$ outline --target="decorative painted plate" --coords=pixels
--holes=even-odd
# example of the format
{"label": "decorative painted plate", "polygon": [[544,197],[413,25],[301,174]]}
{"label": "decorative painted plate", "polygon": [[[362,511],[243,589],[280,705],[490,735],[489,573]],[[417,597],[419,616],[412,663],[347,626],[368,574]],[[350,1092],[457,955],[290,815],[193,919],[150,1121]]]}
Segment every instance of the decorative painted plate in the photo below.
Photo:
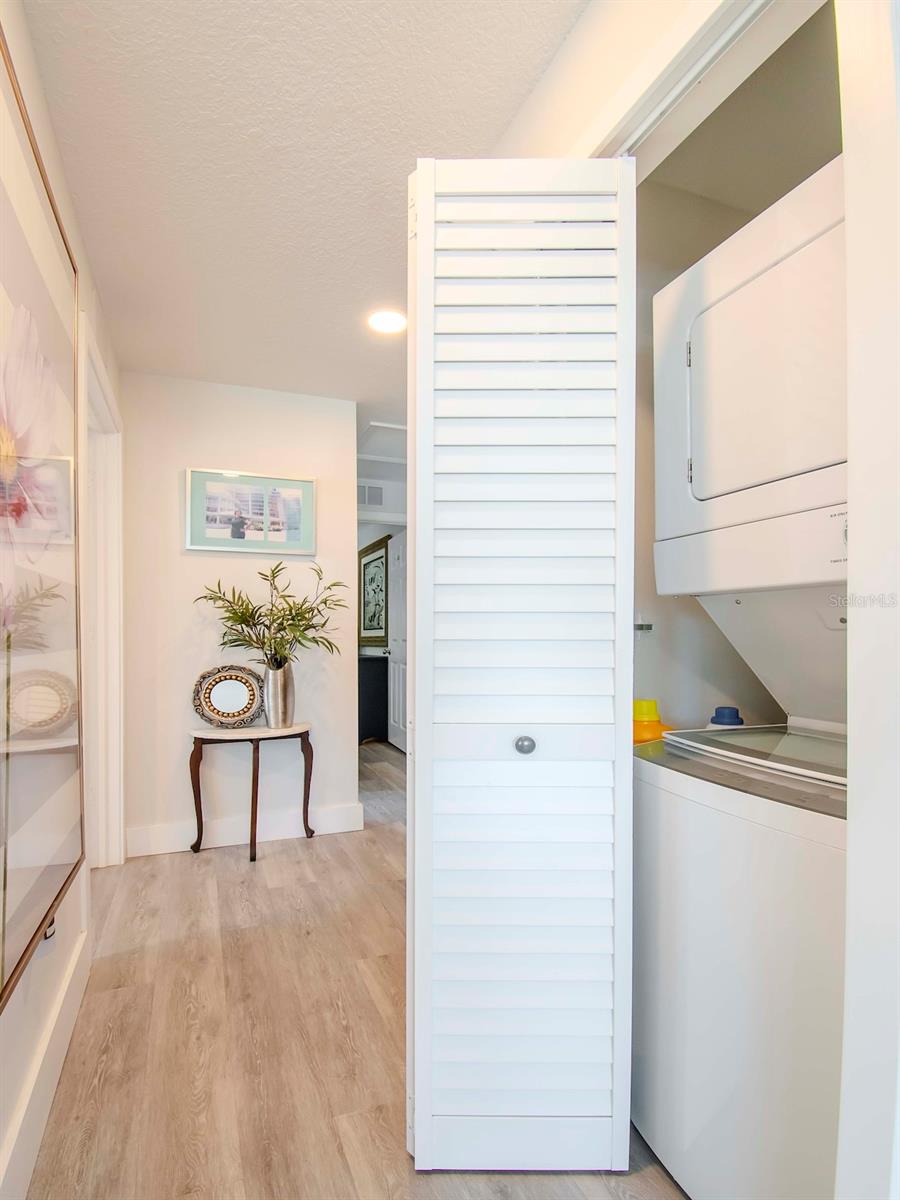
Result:
{"label": "decorative painted plate", "polygon": [[261,676],[251,668],[233,665],[224,665],[205,671],[196,682],[193,695],[193,708],[207,723],[220,728],[239,728],[251,725],[263,712],[263,682]]}
{"label": "decorative painted plate", "polygon": [[9,706],[11,731],[14,736],[25,737],[50,737],[60,734],[73,723],[77,715],[77,692],[74,683],[66,676],[54,671],[35,669],[17,673],[11,681]]}

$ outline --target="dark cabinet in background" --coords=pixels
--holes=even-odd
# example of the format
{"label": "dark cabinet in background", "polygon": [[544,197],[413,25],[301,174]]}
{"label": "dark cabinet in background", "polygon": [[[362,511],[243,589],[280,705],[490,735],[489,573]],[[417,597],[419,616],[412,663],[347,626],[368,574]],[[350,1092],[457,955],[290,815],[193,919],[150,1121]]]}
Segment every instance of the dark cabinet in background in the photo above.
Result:
{"label": "dark cabinet in background", "polygon": [[387,742],[388,732],[388,657],[383,655],[359,656],[358,664],[359,712],[359,742],[369,739]]}

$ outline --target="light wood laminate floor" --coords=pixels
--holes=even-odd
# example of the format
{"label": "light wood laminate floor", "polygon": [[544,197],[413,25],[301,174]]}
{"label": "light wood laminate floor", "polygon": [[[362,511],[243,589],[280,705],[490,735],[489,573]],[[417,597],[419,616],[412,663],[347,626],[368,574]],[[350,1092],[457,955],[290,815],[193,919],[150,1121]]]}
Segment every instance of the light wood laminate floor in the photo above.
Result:
{"label": "light wood laminate floor", "polygon": [[185,1196],[219,1200],[674,1200],[682,1195],[635,1134],[631,1174],[621,1176],[576,1174],[415,1174],[404,1145],[404,756],[390,746],[362,747],[360,771],[367,826],[362,832],[260,844],[257,864],[249,864],[246,846],[141,858],[92,873],[95,958],[28,1195],[30,1200],[174,1200]]}

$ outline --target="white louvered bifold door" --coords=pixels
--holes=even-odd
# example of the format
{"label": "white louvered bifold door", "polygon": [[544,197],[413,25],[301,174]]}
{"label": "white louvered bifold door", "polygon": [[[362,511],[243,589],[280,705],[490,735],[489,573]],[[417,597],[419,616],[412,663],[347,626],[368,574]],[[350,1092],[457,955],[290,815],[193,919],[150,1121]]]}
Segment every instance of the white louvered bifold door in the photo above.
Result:
{"label": "white louvered bifold door", "polygon": [[419,1169],[626,1169],[628,1161],[631,975],[631,752],[635,258],[633,160],[419,161],[410,192],[410,891],[410,1143]]}

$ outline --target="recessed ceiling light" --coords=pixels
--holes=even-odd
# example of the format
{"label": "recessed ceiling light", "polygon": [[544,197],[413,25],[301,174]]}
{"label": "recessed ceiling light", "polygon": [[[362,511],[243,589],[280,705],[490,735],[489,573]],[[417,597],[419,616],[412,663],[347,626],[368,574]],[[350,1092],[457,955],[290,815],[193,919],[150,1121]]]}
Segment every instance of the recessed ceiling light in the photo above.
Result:
{"label": "recessed ceiling light", "polygon": [[407,319],[402,313],[391,310],[379,310],[371,314],[366,321],[373,331],[384,334],[394,334],[403,332],[407,326]]}

